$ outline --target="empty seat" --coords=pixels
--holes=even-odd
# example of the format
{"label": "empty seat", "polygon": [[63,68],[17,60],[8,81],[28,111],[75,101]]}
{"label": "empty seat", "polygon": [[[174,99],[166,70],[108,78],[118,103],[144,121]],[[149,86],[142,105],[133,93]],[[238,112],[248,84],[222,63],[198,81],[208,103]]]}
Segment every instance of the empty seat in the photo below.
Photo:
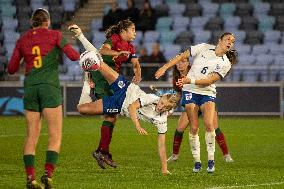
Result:
{"label": "empty seat", "polygon": [[256,57],[256,63],[254,64],[259,65],[266,66],[270,65],[274,63],[274,57],[273,55],[265,54],[258,54]]}
{"label": "empty seat", "polygon": [[253,6],[251,4],[247,3],[238,3],[236,7],[235,15],[240,16],[251,16],[253,11]]}
{"label": "empty seat", "polygon": [[241,22],[241,18],[238,16],[227,16],[224,20],[224,30],[229,31],[236,30],[238,29]]}
{"label": "empty seat", "polygon": [[235,40],[235,44],[238,43],[243,43],[245,41],[246,37],[246,32],[241,30],[236,30],[232,31],[229,31],[233,33],[236,39]]}
{"label": "empty seat", "polygon": [[210,3],[210,1],[209,1],[206,3],[201,4],[203,15],[204,16],[209,17],[213,17],[217,15],[219,8],[219,4],[215,3]]}
{"label": "empty seat", "polygon": [[254,55],[246,54],[239,54],[238,60],[238,64],[241,65],[251,65],[255,64],[256,58]]}
{"label": "empty seat", "polygon": [[175,56],[179,53],[180,53],[181,49],[182,48],[178,45],[165,45],[164,47],[163,45],[164,54],[167,60],[169,60]]}
{"label": "empty seat", "polygon": [[236,50],[237,50],[239,56],[242,55],[250,55],[251,53],[251,46],[246,44],[238,44],[234,45]]}
{"label": "empty seat", "polygon": [[224,3],[220,5],[219,14],[220,16],[224,18],[228,16],[233,16],[236,9],[236,5],[233,3]]}
{"label": "empty seat", "polygon": [[210,31],[206,31],[202,30],[198,31],[197,30],[192,32],[194,32],[194,44],[204,43],[208,43],[210,41],[212,33]]}
{"label": "empty seat", "polygon": [[269,51],[269,47],[265,45],[264,45],[257,44],[256,46],[255,44],[252,48],[252,54],[254,55],[267,54]]}
{"label": "empty seat", "polygon": [[179,33],[176,38],[175,43],[181,46],[181,47],[184,51],[186,48],[187,47],[193,44],[193,39],[194,35],[193,32],[189,31],[186,31]]}
{"label": "empty seat", "polygon": [[149,42],[157,42],[160,36],[160,33],[156,31],[146,31],[144,34],[143,44],[145,41],[146,43]]}
{"label": "empty seat", "polygon": [[270,9],[270,4],[266,2],[262,2],[258,3],[252,4],[254,8],[253,11],[253,15],[257,17],[257,16],[262,15],[267,15]]}
{"label": "empty seat", "polygon": [[284,47],[283,45],[275,44],[267,44],[267,45],[270,50],[270,54],[277,56],[279,55],[283,55],[284,53]]}
{"label": "empty seat", "polygon": [[256,30],[257,28],[258,21],[257,18],[251,16],[245,17],[247,16],[243,17],[242,16],[242,21],[240,27],[240,29],[248,31],[246,30]]}
{"label": "empty seat", "polygon": [[264,32],[266,31],[273,30],[276,20],[274,16],[259,16],[258,19],[259,23],[258,24],[258,30]]}
{"label": "empty seat", "polygon": [[189,28],[194,31],[196,30],[197,31],[204,30],[204,28],[209,19],[209,17],[201,17],[197,16],[199,17],[193,17],[191,20],[191,24],[190,22]]}
{"label": "empty seat", "polygon": [[176,33],[172,31],[162,31],[160,34],[160,41],[161,45],[168,44],[172,44],[176,38]]}
{"label": "empty seat", "polygon": [[229,0],[212,0],[212,2],[216,3],[220,3],[218,4],[223,3],[227,3],[231,1]]}
{"label": "empty seat", "polygon": [[274,43],[276,44],[280,42],[281,36],[281,32],[276,30],[272,30],[264,32],[264,44]]}
{"label": "empty seat", "polygon": [[202,9],[201,5],[194,3],[196,4],[187,3],[186,5],[186,9],[184,15],[185,16],[192,17],[201,16],[202,14]]}
{"label": "empty seat", "polygon": [[272,3],[271,6],[270,15],[276,16],[280,16],[282,15],[283,17],[284,13],[284,3],[282,2],[278,2],[280,3]]}
{"label": "empty seat", "polygon": [[136,44],[140,44],[143,40],[143,32],[141,31],[136,31],[135,41],[133,41],[138,43]]}
{"label": "empty seat", "polygon": [[93,34],[92,45],[93,43],[96,47],[100,47],[106,39],[105,33],[103,32],[94,32]]}
{"label": "empty seat", "polygon": [[159,31],[166,30],[170,30],[172,25],[173,19],[170,17],[162,17],[158,18],[156,26],[156,30]]}
{"label": "empty seat", "polygon": [[283,65],[284,67],[284,55],[278,55],[280,56],[275,56],[274,63],[276,65]]}
{"label": "empty seat", "polygon": [[17,19],[9,18],[10,17],[6,18],[3,20],[3,23],[2,30],[16,30],[16,29],[18,26],[18,21]]}
{"label": "empty seat", "polygon": [[205,29],[208,30],[214,31],[218,30],[222,30],[223,28],[223,22],[224,22],[222,18],[220,17],[214,17],[210,18],[208,22],[206,24]]}
{"label": "empty seat", "polygon": [[99,31],[102,27],[102,19],[101,18],[99,19],[93,19],[91,23],[91,30],[94,31]]}
{"label": "empty seat", "polygon": [[262,44],[263,34],[262,32],[258,31],[247,31],[245,42],[246,43],[251,45]]}
{"label": "empty seat", "polygon": [[284,31],[284,16],[278,16],[276,20],[275,29],[282,31]]}
{"label": "empty seat", "polygon": [[210,43],[213,44],[217,44],[220,37],[224,32],[225,31],[219,30],[218,31],[214,31],[212,32],[212,36],[210,40]]}
{"label": "empty seat", "polygon": [[169,7],[169,15],[172,16],[182,16],[185,11],[186,6],[184,5],[186,4],[182,4],[176,3],[178,4],[171,4]]}
{"label": "empty seat", "polygon": [[186,31],[189,25],[189,23],[190,19],[188,17],[184,17],[176,16],[178,17],[174,17],[173,24],[173,30],[177,32]]}

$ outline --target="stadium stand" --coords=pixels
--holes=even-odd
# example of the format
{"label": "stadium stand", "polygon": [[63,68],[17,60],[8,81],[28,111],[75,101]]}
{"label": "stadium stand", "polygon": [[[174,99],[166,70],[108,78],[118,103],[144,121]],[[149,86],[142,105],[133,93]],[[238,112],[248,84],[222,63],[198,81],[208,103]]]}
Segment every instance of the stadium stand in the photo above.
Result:
{"label": "stadium stand", "polygon": [[[218,37],[222,32],[227,31],[234,33],[236,37],[236,42],[235,47],[239,53],[239,64],[232,72],[232,76],[226,80],[235,82],[244,81],[278,81],[283,79],[284,55],[284,0],[149,0],[154,10],[157,19],[156,23],[151,31],[137,31],[136,38],[134,42],[138,50],[142,46],[146,47],[150,55],[153,42],[159,42],[164,53],[167,59],[179,52],[186,49],[191,45],[202,43],[216,43]],[[100,1],[89,0],[0,0],[1,7],[0,10],[0,68],[5,68],[10,57],[16,41],[23,32],[29,29],[29,19],[33,10],[39,7],[43,7],[49,10],[52,20],[52,28],[57,29],[63,29],[63,24],[68,22],[75,13],[81,13],[82,17],[92,16],[88,26],[84,26],[86,36],[98,47],[104,42],[105,36],[102,30],[102,18],[110,9],[110,0],[98,0]],[[75,66],[68,67],[69,62],[63,57],[63,64],[59,66],[62,74],[62,79],[67,80],[81,80],[80,71],[76,70]],[[92,12],[88,11],[84,14],[81,8],[85,3],[84,10],[95,3],[98,9]],[[119,7],[124,11],[127,7],[127,0],[117,0]],[[135,0],[136,8],[141,9],[143,5],[143,1]],[[82,52],[83,48],[80,44],[75,44],[76,48]],[[98,10],[99,15],[94,16]]]}

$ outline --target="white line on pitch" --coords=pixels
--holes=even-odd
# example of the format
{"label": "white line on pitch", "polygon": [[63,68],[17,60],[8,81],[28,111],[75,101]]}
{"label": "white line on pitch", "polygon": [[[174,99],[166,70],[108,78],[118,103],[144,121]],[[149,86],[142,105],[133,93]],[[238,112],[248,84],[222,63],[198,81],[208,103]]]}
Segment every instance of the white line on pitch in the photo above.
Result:
{"label": "white line on pitch", "polygon": [[265,186],[280,185],[284,184],[284,182],[273,182],[271,183],[256,184],[246,185],[242,185],[236,186],[238,185],[234,186],[228,186],[214,187],[206,188],[209,189],[219,189],[234,188],[243,188],[250,187]]}

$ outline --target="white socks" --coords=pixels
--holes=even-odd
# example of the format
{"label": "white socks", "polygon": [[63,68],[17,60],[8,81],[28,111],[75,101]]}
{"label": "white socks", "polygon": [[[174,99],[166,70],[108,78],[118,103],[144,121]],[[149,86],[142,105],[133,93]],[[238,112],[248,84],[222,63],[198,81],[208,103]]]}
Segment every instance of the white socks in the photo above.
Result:
{"label": "white socks", "polygon": [[79,102],[78,106],[79,105],[92,102],[92,100],[90,96],[90,90],[91,92],[90,86],[88,82],[88,81],[85,80],[83,84],[82,90]]}
{"label": "white socks", "polygon": [[194,135],[193,135],[189,133],[189,141],[191,149],[192,154],[195,162],[201,162],[200,157],[200,145],[199,136],[198,134]]}
{"label": "white socks", "polygon": [[208,156],[208,160],[214,160],[215,146],[215,137],[216,135],[214,130],[211,132],[207,132],[206,130],[205,136],[205,140],[207,147]]}

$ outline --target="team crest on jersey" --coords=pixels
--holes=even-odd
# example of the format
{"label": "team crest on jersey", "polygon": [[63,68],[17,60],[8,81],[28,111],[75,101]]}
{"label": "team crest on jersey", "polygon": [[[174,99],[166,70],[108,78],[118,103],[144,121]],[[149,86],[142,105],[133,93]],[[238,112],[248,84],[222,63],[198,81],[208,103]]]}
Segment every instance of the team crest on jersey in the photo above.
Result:
{"label": "team crest on jersey", "polygon": [[125,84],[123,81],[119,81],[118,84],[119,87],[122,88],[126,85]]}
{"label": "team crest on jersey", "polygon": [[220,67],[219,64],[217,64],[215,70],[216,72],[220,71]]}
{"label": "team crest on jersey", "polygon": [[192,93],[187,93],[189,94],[185,94],[185,99],[187,100],[191,100],[192,98]]}

